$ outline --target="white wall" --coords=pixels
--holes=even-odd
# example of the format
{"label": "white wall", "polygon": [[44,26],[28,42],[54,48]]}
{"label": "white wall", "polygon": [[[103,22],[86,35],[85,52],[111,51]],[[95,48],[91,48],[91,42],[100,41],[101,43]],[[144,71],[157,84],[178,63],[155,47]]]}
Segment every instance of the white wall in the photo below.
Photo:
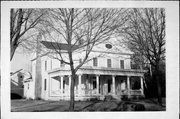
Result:
{"label": "white wall", "polygon": [[[35,80],[36,66],[36,60],[34,60],[31,62],[32,68],[32,81],[28,82],[25,82],[24,85],[24,96],[29,99],[29,98],[34,99],[35,97]],[[29,90],[28,88],[29,86]]]}
{"label": "white wall", "polygon": [[[93,59],[93,57],[97,57],[98,59],[98,67],[103,68],[107,68],[107,59],[111,59],[111,65],[112,67],[110,68],[121,68],[120,65],[120,60],[124,60],[124,69],[131,69],[130,64],[130,55],[121,54],[109,53],[110,54],[105,53],[91,52],[88,59]],[[65,65],[65,67],[60,67],[60,61],[55,59],[52,59],[46,56],[45,56],[43,57],[42,58],[42,74],[44,75],[46,71],[45,70],[45,61],[47,61],[47,71],[58,68],[69,68],[69,65]],[[77,53],[79,54],[75,54],[73,55],[74,59],[74,63],[76,67],[79,63],[79,60],[80,58],[83,59],[83,53]],[[90,60],[90,61],[84,64],[83,66],[93,67],[93,60]]]}
{"label": "white wall", "polygon": [[[24,83],[24,96],[28,99],[35,99],[35,95],[33,94],[35,94],[34,90],[35,86],[34,88],[35,84],[34,80],[29,82]],[[28,85],[29,85],[30,86],[28,86]],[[28,88],[29,87],[29,90]]]}
{"label": "white wall", "polygon": [[[111,53],[112,54],[105,54],[99,57],[98,57],[100,54],[101,53],[93,52],[92,52],[89,57],[89,59],[94,58],[92,57],[96,57],[98,58],[98,65],[97,67],[103,68],[107,68],[107,59],[111,59],[111,68],[121,68],[120,65],[120,60],[124,60],[124,68],[127,69],[131,69],[130,64],[130,55],[126,55],[122,54],[124,55],[115,54]],[[85,66],[93,67],[93,60],[92,60],[87,63],[82,66]]]}
{"label": "white wall", "polygon": [[[120,60],[124,60],[124,68],[127,69],[131,69],[130,64],[130,54],[132,53],[127,52],[123,53],[125,52],[122,50],[120,50],[124,52],[118,52],[112,49],[111,50],[107,49],[106,50],[105,44],[102,44],[93,49],[93,50],[89,55],[88,60],[93,58],[96,57],[98,58],[98,66],[96,67],[103,68],[107,68],[107,59],[111,59],[111,68],[120,68]],[[41,59],[41,65],[42,83],[42,97],[44,98],[48,97],[48,92],[49,88],[48,83],[49,85],[49,78],[48,71],[59,68],[62,69],[66,68],[70,68],[69,65],[66,65],[63,67],[60,66],[60,61],[56,59],[51,58],[47,56],[42,56]],[[79,64],[79,59],[83,59],[85,55],[85,52],[76,52],[73,54],[73,58],[75,67]],[[32,63],[32,67],[33,71],[32,72],[33,78],[32,89],[31,93],[34,94],[34,90],[35,74],[35,69],[36,61],[35,59]],[[83,66],[86,67],[93,67],[93,60],[89,60],[91,61],[85,63]],[[57,89],[60,84],[58,83],[55,80],[51,83],[53,83],[54,89]],[[67,54],[62,54],[62,56],[67,62],[69,61],[68,58]],[[45,92],[44,88],[44,80],[47,79],[46,90]],[[47,70],[45,70],[45,62],[47,62]],[[67,87],[66,85],[65,87]],[[67,82],[66,83],[67,85]]]}

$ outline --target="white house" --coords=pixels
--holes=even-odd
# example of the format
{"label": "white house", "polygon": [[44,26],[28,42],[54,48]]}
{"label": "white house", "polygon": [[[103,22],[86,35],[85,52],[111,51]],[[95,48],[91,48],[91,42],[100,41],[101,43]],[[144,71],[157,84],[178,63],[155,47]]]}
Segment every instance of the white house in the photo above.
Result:
{"label": "white house", "polygon": [[[131,97],[134,96],[144,96],[143,83],[143,76],[145,72],[144,70],[139,70],[131,69],[130,61],[130,57],[132,53],[126,49],[122,48],[118,50],[116,49],[113,43],[109,42],[104,42],[94,47],[92,51],[89,56],[88,60],[77,72],[77,77],[75,81],[75,100],[84,100],[92,98],[96,98],[103,99],[107,95],[111,95],[116,98],[120,98],[123,96]],[[32,61],[32,76],[33,80],[27,83],[25,89],[27,93],[26,97],[31,98],[35,98],[34,93],[35,95],[35,83],[37,70],[37,66],[39,66],[40,71],[38,71],[41,76],[41,86],[39,87],[41,91],[41,98],[47,100],[70,100],[70,91],[71,77],[71,73],[69,65],[64,64],[56,59],[51,58],[46,54],[42,54],[40,57],[40,66],[37,62],[35,57]],[[73,59],[75,63],[76,67],[80,61],[81,62],[84,52],[77,52],[79,51],[73,53]],[[51,49],[52,47],[50,46],[52,43],[44,41],[41,43],[47,48]],[[67,49],[66,44],[60,44],[62,50],[66,51]],[[63,57],[66,58],[67,53],[63,53]]]}

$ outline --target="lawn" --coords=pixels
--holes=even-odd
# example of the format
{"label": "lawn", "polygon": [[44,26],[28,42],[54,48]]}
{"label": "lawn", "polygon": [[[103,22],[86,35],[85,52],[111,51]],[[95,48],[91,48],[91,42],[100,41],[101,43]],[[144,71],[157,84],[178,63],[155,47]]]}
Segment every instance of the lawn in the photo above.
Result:
{"label": "lawn", "polygon": [[[92,101],[76,101],[75,104],[75,111],[138,111],[165,111],[165,106],[160,106],[153,101],[148,99],[144,99],[142,100],[124,101],[118,101],[114,100],[106,101],[96,101],[98,100]],[[11,100],[11,111],[14,112],[54,112],[61,112],[68,111],[69,103],[69,101],[53,101],[35,100]],[[134,108],[136,105],[140,105],[140,108],[137,110]],[[145,109],[142,107],[143,105],[145,108]]]}
{"label": "lawn", "polygon": [[[68,111],[69,103],[69,101],[52,101],[36,100],[11,100],[11,111],[14,112],[40,112],[53,111],[57,112],[55,111]],[[75,102],[75,110],[78,111],[87,106],[93,103],[94,102],[86,101],[83,101],[79,102]]]}

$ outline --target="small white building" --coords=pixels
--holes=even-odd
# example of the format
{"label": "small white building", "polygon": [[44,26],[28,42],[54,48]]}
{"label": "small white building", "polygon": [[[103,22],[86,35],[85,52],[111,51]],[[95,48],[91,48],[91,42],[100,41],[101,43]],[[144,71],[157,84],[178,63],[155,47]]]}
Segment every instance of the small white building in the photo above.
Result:
{"label": "small white building", "polygon": [[24,94],[23,89],[23,80],[24,76],[22,72],[19,72],[23,69],[20,70],[13,73],[11,71],[11,99],[22,98],[23,96],[23,92]]}
{"label": "small white building", "polygon": [[19,70],[13,73],[11,71],[11,99],[21,98],[29,96],[30,95],[25,93],[29,92],[28,93],[30,92],[28,91],[25,89],[24,90],[24,86],[26,88],[29,86],[25,86],[28,84],[25,82],[28,82],[32,80],[31,73],[26,71],[22,69]]}
{"label": "small white building", "polygon": [[[120,48],[122,49],[117,50],[113,43],[109,42],[105,42],[96,46],[95,46],[89,56],[88,60],[77,72],[77,77],[75,81],[75,85],[74,89],[75,93],[75,100],[84,100],[92,98],[97,98],[102,99],[107,95],[111,95],[116,98],[120,98],[123,96],[131,97],[134,96],[144,96],[143,83],[143,76],[145,72],[144,70],[139,70],[131,69],[130,58],[133,53],[126,49]],[[39,74],[41,74],[41,86],[37,88],[41,89],[41,98],[47,100],[70,100],[70,91],[71,77],[71,73],[69,65],[64,64],[58,60],[52,58],[47,54],[41,54],[40,59],[41,66],[36,63],[37,58],[32,59],[32,81],[28,82],[25,86],[26,97],[35,99],[35,83],[37,70],[37,66],[40,66]],[[81,61],[85,51],[83,52],[74,51],[73,54],[74,65],[77,66]],[[52,49],[50,42],[43,41],[42,44],[47,48]],[[61,43],[61,50],[67,51],[66,44]],[[63,57],[66,58],[67,53],[63,53]]]}

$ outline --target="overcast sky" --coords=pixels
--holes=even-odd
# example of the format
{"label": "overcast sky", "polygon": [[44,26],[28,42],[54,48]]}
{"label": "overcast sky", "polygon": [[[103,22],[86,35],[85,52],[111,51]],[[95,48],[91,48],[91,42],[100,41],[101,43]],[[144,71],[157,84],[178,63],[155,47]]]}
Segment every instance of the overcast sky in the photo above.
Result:
{"label": "overcast sky", "polygon": [[32,59],[31,55],[24,53],[20,52],[16,52],[11,62],[11,72],[14,72],[20,69],[27,70],[25,71],[30,71],[31,69],[31,61],[30,60]]}

